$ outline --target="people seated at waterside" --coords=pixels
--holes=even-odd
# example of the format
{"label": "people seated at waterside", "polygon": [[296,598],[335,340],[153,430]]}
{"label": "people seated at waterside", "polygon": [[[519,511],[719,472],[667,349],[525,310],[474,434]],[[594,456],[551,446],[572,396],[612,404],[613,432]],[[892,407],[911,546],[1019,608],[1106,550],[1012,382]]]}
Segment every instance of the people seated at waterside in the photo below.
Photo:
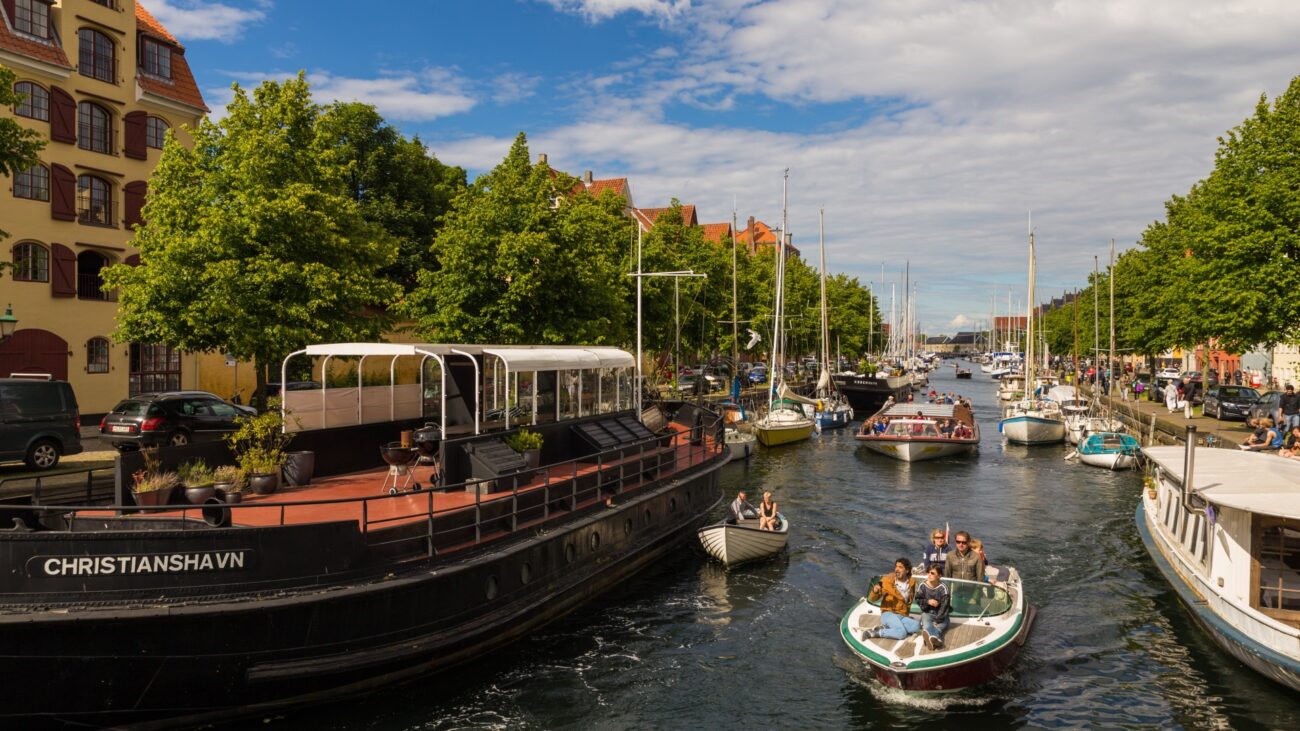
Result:
{"label": "people seated at waterside", "polygon": [[757,517],[758,513],[754,506],[746,501],[746,494],[743,490],[738,493],[737,498],[729,505],[729,511],[728,522],[733,523],[748,519],[751,520]]}
{"label": "people seated at waterside", "polygon": [[1274,421],[1268,417],[1264,417],[1251,422],[1256,428],[1248,439],[1240,445],[1240,449],[1247,451],[1263,451],[1280,448],[1282,444],[1282,437],[1274,427]]}
{"label": "people seated at waterside", "polygon": [[931,542],[923,546],[922,565],[927,570],[936,565],[942,572],[946,559],[949,548],[945,529],[936,528],[931,533]]}
{"label": "people seated at waterside", "polygon": [[878,600],[882,611],[880,626],[863,631],[862,639],[880,638],[901,640],[920,630],[920,622],[910,616],[910,606],[916,594],[917,580],[911,576],[912,565],[907,558],[900,558],[896,561],[893,574],[885,576],[871,590],[869,600],[874,602]]}
{"label": "people seated at waterside", "polygon": [[764,495],[759,507],[760,530],[776,530],[777,527],[778,513],[777,503],[772,499],[772,493],[768,490]]}
{"label": "people seated at waterside", "polygon": [[926,580],[917,586],[917,601],[922,611],[921,622],[927,647],[932,650],[941,649],[944,645],[943,638],[949,623],[949,615],[951,595],[947,586],[942,583],[941,578],[942,570],[937,564],[927,568]]}
{"label": "people seated at waterside", "polygon": [[944,570],[945,577],[981,582],[985,582],[985,562],[983,556],[978,552],[971,549],[971,539],[969,533],[965,531],[958,531],[955,535],[954,542],[957,550],[947,552]]}
{"label": "people seated at waterside", "polygon": [[1279,453],[1279,456],[1294,459],[1300,459],[1300,426],[1292,426],[1290,431],[1284,438],[1283,446]]}

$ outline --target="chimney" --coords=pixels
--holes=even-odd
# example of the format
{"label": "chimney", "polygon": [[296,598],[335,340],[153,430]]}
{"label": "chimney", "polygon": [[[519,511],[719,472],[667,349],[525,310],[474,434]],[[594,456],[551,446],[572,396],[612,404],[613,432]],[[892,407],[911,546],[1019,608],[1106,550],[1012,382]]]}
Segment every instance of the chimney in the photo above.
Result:
{"label": "chimney", "polygon": [[548,164],[548,158],[546,153],[538,153],[538,162],[542,164]]}
{"label": "chimney", "polygon": [[589,186],[593,183],[593,174],[591,170],[588,170],[584,172],[582,180],[585,186]]}
{"label": "chimney", "polygon": [[757,249],[756,241],[755,219],[752,215],[748,217],[747,228],[748,246],[752,255]]}

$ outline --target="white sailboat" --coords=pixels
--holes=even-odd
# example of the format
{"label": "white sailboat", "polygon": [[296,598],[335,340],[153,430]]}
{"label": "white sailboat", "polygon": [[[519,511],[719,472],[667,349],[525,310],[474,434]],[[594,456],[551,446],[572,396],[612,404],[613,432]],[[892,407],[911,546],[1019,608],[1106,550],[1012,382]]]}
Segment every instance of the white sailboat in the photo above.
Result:
{"label": "white sailboat", "polygon": [[[1053,401],[1037,398],[1032,389],[1025,393],[1023,399],[1007,406],[998,428],[1009,442],[1029,445],[1058,443],[1064,440],[1066,431],[1064,417],[1059,404]],[[1035,334],[1034,330],[1035,270],[1034,234],[1031,226],[1029,237],[1028,319],[1025,358],[1026,384],[1035,384]]]}
{"label": "white sailboat", "polygon": [[[783,190],[783,217],[776,254],[776,289],[771,360],[772,368],[769,380],[768,411],[754,423],[753,433],[763,446],[770,447],[806,440],[811,436],[815,423],[796,406],[799,399],[794,398],[784,381],[784,370],[783,323],[786,217],[785,190]],[[785,177],[788,185],[788,169]]]}

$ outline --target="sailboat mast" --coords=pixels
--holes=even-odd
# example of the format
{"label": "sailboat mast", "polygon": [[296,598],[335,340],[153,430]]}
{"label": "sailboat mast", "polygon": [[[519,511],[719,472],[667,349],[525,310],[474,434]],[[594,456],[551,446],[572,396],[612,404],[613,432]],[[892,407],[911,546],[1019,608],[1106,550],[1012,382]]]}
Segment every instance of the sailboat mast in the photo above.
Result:
{"label": "sailboat mast", "polygon": [[1028,398],[1032,402],[1035,390],[1034,370],[1034,336],[1033,305],[1035,294],[1035,267],[1034,236],[1032,225],[1030,225],[1029,236],[1029,268],[1028,291],[1026,349],[1026,380],[1025,387]]}
{"label": "sailboat mast", "polygon": [[821,304],[821,325],[822,353],[821,366],[822,370],[827,370],[829,361],[829,337],[827,301],[826,270],[824,240],[824,209],[819,209],[819,239],[821,280],[820,284]]}
{"label": "sailboat mast", "polygon": [[1094,385],[1100,374],[1099,363],[1100,348],[1099,343],[1099,295],[1098,291],[1099,277],[1099,270],[1098,257],[1094,256],[1094,278],[1093,282],[1094,298],[1094,355],[1093,359],[1094,381]]}
{"label": "sailboat mast", "polygon": [[1110,260],[1108,271],[1110,303],[1109,304],[1109,349],[1107,369],[1107,396],[1112,392],[1113,384],[1114,342],[1115,338],[1114,319],[1114,240],[1112,237],[1110,251]]}
{"label": "sailboat mast", "polygon": [[737,262],[737,242],[736,235],[737,215],[735,206],[733,202],[732,238],[733,258],[733,316],[732,320],[733,330],[733,350],[732,373],[733,379],[739,376],[738,312]]}

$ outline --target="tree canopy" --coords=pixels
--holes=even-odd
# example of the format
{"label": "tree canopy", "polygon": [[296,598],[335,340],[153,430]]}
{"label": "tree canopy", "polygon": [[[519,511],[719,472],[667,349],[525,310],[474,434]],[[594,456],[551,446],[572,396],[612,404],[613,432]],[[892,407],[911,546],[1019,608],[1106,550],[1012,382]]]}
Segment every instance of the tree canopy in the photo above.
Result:
{"label": "tree canopy", "polygon": [[218,122],[203,120],[193,132],[192,150],[169,136],[151,182],[151,189],[134,242],[139,247],[142,266],[115,265],[103,273],[108,286],[120,287],[117,340],[162,343],[188,351],[218,350],[256,361],[261,393],[265,366],[276,364],[286,354],[311,342],[376,339],[388,323],[383,309],[399,295],[400,287],[378,274],[397,257],[397,241],[367,219],[348,186],[346,153],[335,138],[321,133],[321,110],[313,103],[302,73],[295,80],[263,82],[251,95],[237,85],[226,116]]}
{"label": "tree canopy", "polygon": [[[25,128],[16,119],[0,118],[0,175],[10,177],[39,163],[38,154],[47,144],[38,131]],[[0,66],[0,107],[14,107],[25,97],[15,92],[14,88],[16,76],[11,69]],[[7,237],[8,233],[0,229],[0,239]]]}

